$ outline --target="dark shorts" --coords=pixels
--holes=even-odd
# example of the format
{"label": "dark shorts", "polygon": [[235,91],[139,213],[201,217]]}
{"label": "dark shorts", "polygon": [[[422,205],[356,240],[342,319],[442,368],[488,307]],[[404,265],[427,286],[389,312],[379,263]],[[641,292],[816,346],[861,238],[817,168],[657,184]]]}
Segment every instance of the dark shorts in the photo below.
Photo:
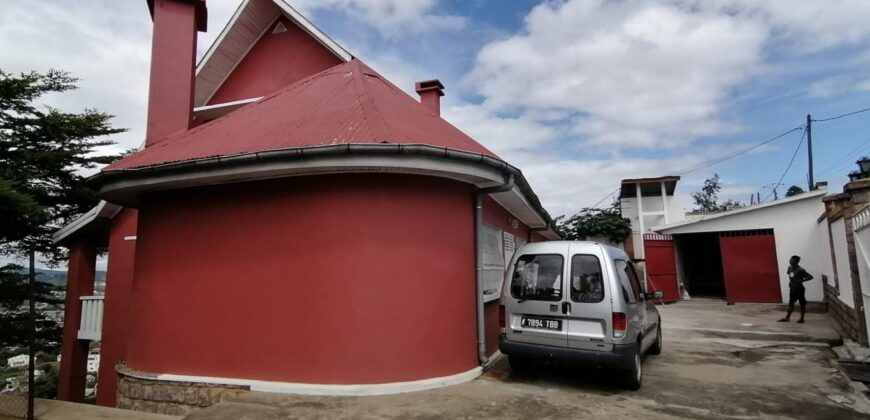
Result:
{"label": "dark shorts", "polygon": [[801,305],[806,305],[805,288],[791,288],[789,298],[789,304],[792,304],[799,301]]}

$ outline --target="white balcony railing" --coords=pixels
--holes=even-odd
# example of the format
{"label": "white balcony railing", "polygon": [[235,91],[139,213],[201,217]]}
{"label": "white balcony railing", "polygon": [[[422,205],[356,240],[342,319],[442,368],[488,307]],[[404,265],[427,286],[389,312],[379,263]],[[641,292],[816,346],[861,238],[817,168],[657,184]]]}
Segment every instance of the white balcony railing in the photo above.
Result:
{"label": "white balcony railing", "polygon": [[82,308],[80,326],[78,333],[78,339],[100,341],[101,335],[104,301],[104,296],[80,296]]}

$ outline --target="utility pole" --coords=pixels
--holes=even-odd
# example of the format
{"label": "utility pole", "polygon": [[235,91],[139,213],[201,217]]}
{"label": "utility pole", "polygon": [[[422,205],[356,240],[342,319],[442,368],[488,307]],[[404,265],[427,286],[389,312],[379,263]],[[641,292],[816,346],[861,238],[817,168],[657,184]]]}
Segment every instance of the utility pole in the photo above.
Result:
{"label": "utility pole", "polygon": [[35,381],[35,281],[35,253],[32,248],[29,253],[29,274],[28,291],[29,311],[28,334],[28,384],[27,407],[27,420],[34,420],[34,403]]}
{"label": "utility pole", "polygon": [[808,163],[808,180],[809,186],[808,191],[812,191],[815,189],[813,171],[813,164],[812,141],[812,129],[811,124],[812,120],[810,114],[807,114],[806,132],[807,136]]}

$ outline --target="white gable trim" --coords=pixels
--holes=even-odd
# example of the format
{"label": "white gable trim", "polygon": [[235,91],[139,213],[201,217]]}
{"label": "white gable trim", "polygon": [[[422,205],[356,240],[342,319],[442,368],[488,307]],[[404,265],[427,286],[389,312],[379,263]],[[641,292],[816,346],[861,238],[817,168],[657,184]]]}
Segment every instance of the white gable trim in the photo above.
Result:
{"label": "white gable trim", "polygon": [[270,2],[278,9],[275,17],[263,28],[253,41],[233,64],[225,74],[219,75],[221,81],[205,88],[209,90],[203,99],[197,100],[196,105],[202,106],[208,103],[249,52],[282,15],[300,28],[317,41],[338,58],[344,62],[350,61],[353,57],[350,53],[320,30],[284,0],[243,0],[229,21],[224,27],[219,35],[209,48],[198,64],[195,72],[197,79],[214,58],[214,54],[225,41],[237,22],[253,2]]}

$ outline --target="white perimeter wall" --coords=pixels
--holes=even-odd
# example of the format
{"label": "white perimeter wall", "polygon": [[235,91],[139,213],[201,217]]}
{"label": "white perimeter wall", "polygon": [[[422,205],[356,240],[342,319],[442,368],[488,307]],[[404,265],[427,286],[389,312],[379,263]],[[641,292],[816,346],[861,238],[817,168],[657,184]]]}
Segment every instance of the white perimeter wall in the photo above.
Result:
{"label": "white perimeter wall", "polygon": [[854,300],[848,256],[846,237],[845,222],[845,218],[841,218],[831,222],[831,233],[833,240],[833,246],[835,257],[835,271],[837,278],[839,289],[839,299],[849,307],[854,308]]}
{"label": "white perimeter wall", "polygon": [[671,234],[732,231],[760,229],[773,229],[774,231],[782,300],[787,303],[789,293],[787,269],[791,255],[801,255],[801,265],[816,278],[805,284],[807,301],[823,302],[823,290],[821,282],[821,273],[824,269],[825,259],[831,259],[819,245],[821,238],[817,220],[824,211],[821,194],[815,196],[763,208],[746,211],[722,217],[714,218],[682,226],[661,230],[661,233]]}

